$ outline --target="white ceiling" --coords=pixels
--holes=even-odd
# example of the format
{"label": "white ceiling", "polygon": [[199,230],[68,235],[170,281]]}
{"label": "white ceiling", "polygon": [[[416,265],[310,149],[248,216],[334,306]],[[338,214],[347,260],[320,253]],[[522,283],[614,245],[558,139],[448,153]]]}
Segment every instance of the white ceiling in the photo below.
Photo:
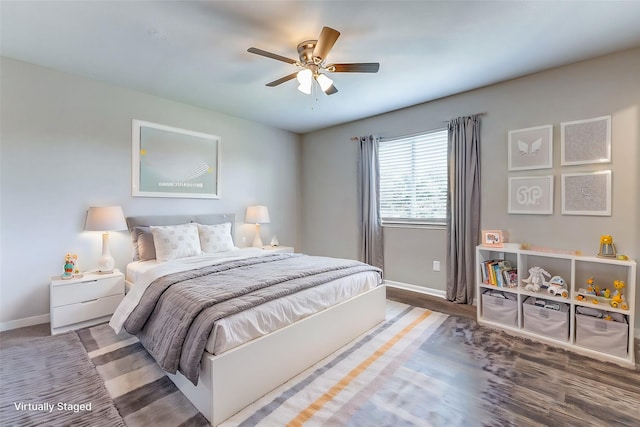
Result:
{"label": "white ceiling", "polygon": [[[303,133],[394,110],[543,70],[640,45],[640,1],[404,1],[400,0],[300,1],[0,1],[2,56],[61,70],[296,132]],[[329,55],[328,62],[380,62],[379,74],[332,73],[338,94],[307,96],[296,90],[295,79],[272,89],[264,84],[295,71],[295,66],[245,52],[252,46],[297,60],[297,43],[318,37],[323,26],[333,27],[342,33]]]}

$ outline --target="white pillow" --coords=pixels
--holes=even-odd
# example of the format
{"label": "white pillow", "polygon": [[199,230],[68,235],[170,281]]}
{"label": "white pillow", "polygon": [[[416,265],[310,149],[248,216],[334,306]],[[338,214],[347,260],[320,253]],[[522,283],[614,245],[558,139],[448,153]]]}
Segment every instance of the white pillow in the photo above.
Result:
{"label": "white pillow", "polygon": [[234,246],[233,240],[231,234],[231,223],[223,223],[225,224],[207,225],[197,224],[199,235],[201,248],[204,253],[214,253],[232,250]]}
{"label": "white pillow", "polygon": [[156,259],[159,261],[164,261],[198,255],[202,254],[197,225],[193,223],[170,226],[150,226],[156,250]]}

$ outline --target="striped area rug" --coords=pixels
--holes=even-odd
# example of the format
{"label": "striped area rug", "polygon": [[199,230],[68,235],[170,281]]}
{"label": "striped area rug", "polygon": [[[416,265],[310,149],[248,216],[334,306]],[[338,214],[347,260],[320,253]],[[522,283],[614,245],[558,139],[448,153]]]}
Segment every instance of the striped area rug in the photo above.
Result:
{"label": "striped area rug", "polygon": [[394,302],[387,300],[387,320],[361,338],[325,359],[232,417],[221,425],[226,427],[245,426],[415,426],[428,425],[420,415],[420,399],[416,393],[421,388],[420,375],[412,366],[412,357],[448,316],[443,314]]}
{"label": "striped area rug", "polygon": [[[223,423],[224,427],[249,426],[366,426],[419,426],[426,425],[419,412],[413,391],[419,387],[415,384],[418,373],[411,369],[412,357],[447,317],[443,314],[387,300],[387,315],[385,321],[367,333],[268,394]],[[127,426],[192,426],[209,425],[206,420],[177,389],[135,338],[125,333],[115,335],[108,325],[104,324],[77,331],[91,359],[95,365]]]}
{"label": "striped area rug", "polygon": [[181,426],[209,426],[208,421],[187,399],[175,386],[135,337],[123,332],[117,335],[106,323],[77,331],[78,335],[110,394],[117,409],[125,423],[129,427],[164,426],[168,427]]}

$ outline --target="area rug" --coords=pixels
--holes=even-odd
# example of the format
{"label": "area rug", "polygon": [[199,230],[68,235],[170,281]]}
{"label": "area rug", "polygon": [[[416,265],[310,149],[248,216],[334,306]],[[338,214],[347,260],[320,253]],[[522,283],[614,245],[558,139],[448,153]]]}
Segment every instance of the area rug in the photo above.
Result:
{"label": "area rug", "polygon": [[124,331],[117,335],[107,323],[82,329],[77,332],[91,360],[95,366],[126,425],[132,427],[162,426],[167,427],[206,426],[210,425],[206,419],[177,388],[135,337],[128,334]]}
{"label": "area rug", "polygon": [[7,426],[96,426],[115,427],[124,425],[100,377],[83,348],[75,332],[68,332],[50,337],[30,338],[19,344],[3,348],[0,354],[0,425]]}
{"label": "area rug", "polygon": [[448,316],[443,314],[387,300],[387,320],[363,336],[304,372],[224,422],[223,426],[320,426],[377,426],[426,425],[420,418],[420,401],[415,393],[405,394],[408,389],[415,389],[420,375],[411,364],[411,358],[438,328]]}
{"label": "area rug", "polygon": [[[412,425],[405,421],[417,418],[406,411],[388,404],[388,394],[399,393],[398,382],[406,381],[406,376],[399,379],[395,376],[399,368],[403,367],[417,349],[424,344],[447,316],[443,314],[387,300],[387,319],[373,329],[257,401],[223,423],[225,427],[238,426],[266,426],[305,425],[309,426],[384,425]],[[168,426],[208,425],[206,420],[176,388],[134,337],[124,333],[115,335],[108,325],[104,324],[77,331],[125,422],[129,427],[148,425]]]}

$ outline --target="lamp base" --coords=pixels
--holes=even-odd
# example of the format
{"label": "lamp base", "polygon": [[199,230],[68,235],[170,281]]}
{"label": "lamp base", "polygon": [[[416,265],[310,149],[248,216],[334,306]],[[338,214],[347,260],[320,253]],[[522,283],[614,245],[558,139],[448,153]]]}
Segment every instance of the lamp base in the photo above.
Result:
{"label": "lamp base", "polygon": [[104,255],[99,259],[98,264],[98,273],[105,274],[113,273],[115,263],[113,258],[109,255],[106,256]]}
{"label": "lamp base", "polygon": [[264,246],[259,234],[256,234],[256,235],[252,243],[253,248],[254,247],[258,247],[262,248]]}
{"label": "lamp base", "polygon": [[98,261],[98,272],[103,274],[112,273],[115,266],[115,262],[113,258],[110,253],[109,244],[109,236],[108,232],[104,232],[102,236],[102,255]]}
{"label": "lamp base", "polygon": [[258,247],[262,248],[264,246],[260,236],[260,224],[256,224],[256,229],[254,239],[252,243],[253,248],[254,247]]}

